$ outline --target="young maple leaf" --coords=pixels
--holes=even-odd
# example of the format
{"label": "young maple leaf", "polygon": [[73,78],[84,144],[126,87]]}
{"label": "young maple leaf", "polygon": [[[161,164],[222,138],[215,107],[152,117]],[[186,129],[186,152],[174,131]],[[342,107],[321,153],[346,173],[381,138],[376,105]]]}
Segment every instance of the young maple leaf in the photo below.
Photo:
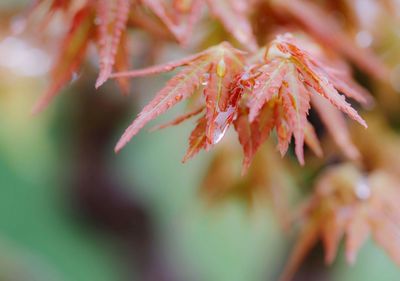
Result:
{"label": "young maple leaf", "polygon": [[331,264],[335,258],[338,246],[343,236],[345,236],[345,252],[347,261],[352,265],[355,261],[358,252],[370,233],[379,245],[384,248],[395,262],[400,266],[400,237],[398,233],[399,229],[400,211],[398,204],[400,197],[400,191],[397,178],[384,171],[375,171],[366,176],[351,164],[343,164],[328,170],[322,174],[316,184],[315,193],[304,208],[301,216],[303,220],[301,231],[290,257],[281,280],[290,280],[308,252],[321,239],[325,249],[325,260],[327,264]]}
{"label": "young maple leaf", "polygon": [[[304,165],[303,146],[305,141],[310,142],[318,153],[318,149],[313,132],[307,120],[307,116],[312,98],[317,100],[321,98],[366,127],[365,122],[338,91],[338,88],[350,97],[365,101],[364,92],[360,92],[358,88],[353,88],[347,84],[345,80],[338,82],[338,78],[332,74],[332,70],[319,62],[309,53],[299,47],[297,43],[291,35],[287,35],[277,37],[266,50],[264,60],[251,67],[247,76],[243,78],[251,82],[251,90],[247,96],[248,118],[250,124],[242,123],[248,127],[247,132],[251,131],[253,146],[249,149],[249,142],[241,141],[245,152],[245,164],[250,162],[257,148],[265,139],[273,128],[277,129],[278,147],[282,155],[286,153],[289,144],[293,135],[295,142],[295,152],[300,163]],[[338,145],[349,144],[342,140],[346,140],[347,134],[344,126],[340,126],[335,130],[339,130]],[[238,131],[240,139],[244,140],[248,138],[242,133],[247,131],[243,128]],[[318,103],[317,107],[324,108],[324,103]],[[326,122],[329,126],[333,125],[326,117]],[[327,112],[331,116],[336,116],[335,113]],[[321,115],[326,113],[321,110]],[[246,111],[242,110],[239,114]]]}
{"label": "young maple leaf", "polygon": [[131,125],[127,129],[116,146],[116,153],[135,135],[149,122],[179,102],[191,97],[202,86],[203,96],[206,102],[205,106],[206,110],[204,116],[200,118],[197,125],[190,138],[190,146],[185,160],[189,158],[203,148],[207,148],[220,141],[226,131],[233,121],[238,103],[239,97],[231,94],[231,84],[235,77],[243,71],[244,63],[244,53],[234,48],[228,43],[225,42],[197,54],[181,60],[145,69],[114,74],[113,77],[136,77],[171,71],[178,67],[184,67],[178,74],[167,82],[167,84],[156,96],[141,112]]}

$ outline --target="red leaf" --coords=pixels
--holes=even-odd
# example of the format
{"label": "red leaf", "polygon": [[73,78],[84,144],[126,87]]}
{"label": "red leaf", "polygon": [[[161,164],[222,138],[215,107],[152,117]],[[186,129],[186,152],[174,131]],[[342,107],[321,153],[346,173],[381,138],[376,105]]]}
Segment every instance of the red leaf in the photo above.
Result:
{"label": "red leaf", "polygon": [[174,1],[174,10],[168,8],[164,0],[141,0],[144,5],[151,9],[154,14],[158,16],[165,25],[176,38],[180,43],[186,43],[193,30],[193,27],[200,17],[202,2],[201,0]]}
{"label": "red leaf", "polygon": [[273,96],[278,94],[280,88],[287,71],[286,63],[276,60],[262,66],[257,70],[260,74],[256,80],[257,82],[253,90],[249,100],[248,105],[250,109],[249,120],[253,121],[259,113],[259,112],[266,102],[270,100]]}
{"label": "red leaf", "polygon": [[234,99],[229,98],[231,79],[238,74],[243,66],[242,52],[233,48],[227,43],[223,43],[198,54],[170,63],[145,69],[122,73],[113,75],[113,77],[134,77],[170,71],[180,66],[186,66],[186,68],[168,82],[166,87],[159,92],[155,99],[148,104],[142,111],[137,118],[127,129],[115,148],[117,152],[148,122],[155,118],[182,100],[192,95],[201,84],[205,84],[204,94],[206,98],[207,106],[206,116],[207,122],[207,132],[208,144],[216,143],[216,139],[214,137],[217,132],[223,132],[230,124],[233,120],[234,112],[229,108],[236,105]]}
{"label": "red leaf", "polygon": [[[121,72],[125,71],[130,68],[131,65],[130,60],[130,55],[127,37],[126,34],[122,34],[120,41],[119,47],[115,58],[115,64],[114,66],[116,71]],[[121,78],[117,78],[117,82],[123,94],[123,95],[127,95],[130,89],[130,80],[126,77],[119,77]]]}
{"label": "red leaf", "polygon": [[43,4],[47,5],[51,5],[48,8],[48,12],[40,18],[40,22],[38,25],[38,31],[42,32],[48,25],[51,21],[53,19],[54,15],[57,11],[63,11],[63,12],[67,11],[71,4],[71,0],[52,0],[51,3],[45,3],[50,1],[40,0],[34,0],[30,5],[30,6],[25,12],[27,20],[28,21],[24,24],[29,24],[28,22],[30,18]]}
{"label": "red leaf", "polygon": [[280,92],[280,98],[275,101],[275,117],[274,119],[276,123],[275,124],[278,140],[278,144],[277,146],[280,153],[282,157],[285,155],[288,149],[293,133],[293,129],[290,125],[288,121],[287,109],[284,105],[282,98],[282,94]]}
{"label": "red leaf", "polygon": [[260,138],[259,133],[258,123],[255,122],[251,123],[249,122],[248,113],[248,108],[241,106],[237,113],[237,117],[234,122],[235,129],[238,134],[239,141],[243,148],[244,155],[243,164],[242,174],[246,173],[255,154],[259,146],[258,142]]}
{"label": "red leaf", "polygon": [[290,255],[289,259],[281,276],[279,279],[281,281],[290,281],[303,260],[307,255],[314,245],[318,242],[319,234],[320,230],[317,222],[311,221],[305,225],[300,234]]}
{"label": "red leaf", "polygon": [[197,125],[193,131],[192,132],[189,138],[189,147],[182,161],[183,163],[185,162],[197,154],[200,150],[205,148],[206,146],[206,136],[205,131],[206,133],[207,120],[205,116],[203,116],[197,121]]}
{"label": "red leaf", "polygon": [[218,143],[224,135],[227,129],[232,122],[235,115],[240,96],[234,96],[235,93],[231,93],[232,83],[243,69],[244,65],[244,60],[240,53],[237,52],[227,44],[224,47],[217,51],[214,57],[214,61],[209,72],[209,80],[204,90],[204,94],[206,101],[207,135],[207,146],[208,146]]}
{"label": "red leaf", "polygon": [[365,220],[362,213],[356,213],[349,222],[346,228],[346,245],[345,243],[346,251],[345,249],[347,262],[350,264],[354,264],[356,260],[357,253],[368,237],[370,231],[370,227],[367,220]]}
{"label": "red leaf", "polygon": [[[286,152],[293,135],[295,140],[295,152],[300,164],[304,165],[304,157],[303,146],[306,138],[318,156],[322,154],[320,146],[312,127],[307,121],[307,117],[310,106],[311,96],[315,96],[315,99],[319,98],[333,108],[330,103],[347,113],[354,119],[366,126],[365,122],[337,91],[329,80],[335,71],[329,67],[330,76],[325,70],[324,65],[320,64],[308,53],[298,47],[295,43],[294,38],[289,35],[284,35],[277,38],[265,52],[264,62],[256,59],[253,65],[241,77],[239,85],[248,85],[247,105],[249,109],[249,123],[259,122],[258,117],[263,114],[269,120],[259,127],[257,138],[264,141],[262,136],[268,135],[270,130],[275,126],[278,139],[278,149],[283,156]],[[350,153],[353,147],[350,142],[344,142],[349,139],[345,125],[341,122],[337,141],[345,147],[346,151]],[[244,147],[246,157],[245,162],[247,166],[256,149],[248,149],[250,141],[244,141],[249,137],[248,134],[242,136],[241,142]],[[328,127],[333,125],[328,119],[330,115],[336,114],[337,119],[341,121],[339,113],[333,112],[324,113],[324,105],[316,104],[321,113],[326,115],[321,118],[326,121]],[[358,96],[358,90],[351,87],[346,81],[341,81],[341,88],[351,92],[352,96],[362,99],[364,92]],[[240,126],[244,128],[245,122],[240,120]],[[336,75],[333,80],[338,83]],[[253,140],[254,144],[260,140]],[[247,131],[241,128],[242,133]]]}
{"label": "red leaf", "polygon": [[127,129],[115,147],[115,151],[117,152],[122,149],[131,138],[150,121],[160,115],[179,102],[191,96],[196,89],[200,86],[203,73],[207,72],[208,64],[207,60],[195,65],[189,66],[183,70],[176,76],[170,80],[167,84],[157,95],[141,112],[131,125]]}
{"label": "red leaf", "polygon": [[308,121],[304,130],[305,140],[305,141],[308,146],[318,157],[322,157],[323,156],[323,152],[319,141],[314,128]]}
{"label": "red leaf", "polygon": [[180,116],[173,120],[169,122],[162,125],[157,126],[149,130],[152,131],[158,130],[178,125],[187,120],[201,113],[204,109],[204,107],[200,107],[200,108],[194,110],[190,112]]}
{"label": "red leaf", "polygon": [[312,103],[331,136],[335,142],[348,158],[356,160],[360,157],[360,153],[351,140],[350,134],[344,116],[334,107],[327,101],[319,95],[312,95]]}
{"label": "red leaf", "polygon": [[374,100],[370,93],[358,84],[351,79],[351,73],[347,72],[343,73],[334,72],[333,69],[320,63],[317,63],[326,70],[330,81],[339,92],[345,93],[347,97],[355,99],[358,102],[366,106],[371,106],[374,104]]}
{"label": "red leaf", "polygon": [[330,212],[327,216],[324,217],[324,224],[320,226],[321,228],[321,232],[322,240],[324,245],[325,253],[325,264],[332,264],[336,256],[338,247],[344,231],[344,224],[343,226],[344,221],[334,212]]}
{"label": "red leaf", "polygon": [[285,0],[279,1],[272,1],[277,11],[289,15],[303,25],[306,30],[327,46],[340,52],[358,65],[361,69],[374,76],[385,81],[389,75],[388,69],[386,67],[370,50],[358,47],[355,43],[331,17],[332,16],[321,9],[315,4],[310,1],[298,0],[293,0],[289,1]]}
{"label": "red leaf", "polygon": [[38,100],[33,109],[33,113],[38,113],[43,110],[60,90],[66,84],[71,80],[72,76],[81,64],[84,58],[89,41],[91,37],[93,25],[93,11],[90,6],[86,6],[75,14],[69,31],[62,43],[60,52],[51,72],[52,82],[45,94]]}
{"label": "red leaf", "polygon": [[346,102],[344,97],[340,95],[329,80],[329,76],[323,68],[317,65],[311,55],[294,44],[292,38],[288,36],[278,36],[277,46],[278,50],[284,55],[291,56],[295,62],[299,70],[305,79],[305,83],[317,93],[325,98],[336,107],[347,114],[353,119],[365,127],[367,127],[365,122],[351,106],[350,104]]}
{"label": "red leaf", "polygon": [[266,140],[269,136],[271,131],[275,125],[276,118],[275,113],[275,108],[268,103],[264,105],[259,114],[254,121],[250,122],[249,119],[249,109],[242,105],[239,109],[237,113],[237,117],[234,122],[235,129],[238,134],[239,140],[243,148],[244,156],[242,174],[246,173],[256,153],[260,147]]}
{"label": "red leaf", "polygon": [[167,63],[141,69],[134,70],[114,73],[109,77],[116,78],[125,77],[130,78],[141,77],[151,75],[172,71],[177,68],[183,66],[187,66],[199,59],[207,55],[207,50],[194,55],[186,57],[185,58],[173,61]]}
{"label": "red leaf", "polygon": [[394,262],[398,265],[400,265],[400,242],[399,227],[398,223],[393,222],[386,217],[382,215],[372,219],[372,233],[373,237],[377,244],[384,248],[387,253],[388,253]]}
{"label": "red leaf", "polygon": [[300,164],[304,165],[304,154],[303,150],[304,142],[304,131],[307,123],[307,117],[310,106],[310,98],[309,94],[296,74],[296,69],[294,65],[290,65],[288,72],[285,78],[288,86],[283,89],[287,92],[283,94],[284,109],[285,107],[289,125],[293,131],[293,135],[295,139],[295,152]]}
{"label": "red leaf", "polygon": [[95,86],[98,88],[108,79],[111,74],[120,43],[121,37],[126,27],[128,17],[130,9],[131,0],[97,0],[97,14],[100,20],[99,29],[99,40],[98,38],[100,57],[100,72]]}
{"label": "red leaf", "polygon": [[242,0],[207,0],[209,6],[212,14],[219,19],[227,31],[231,33],[235,38],[239,42],[245,47],[254,52],[257,48],[257,43],[255,38],[253,32],[250,22],[248,18],[247,11],[249,5],[248,1]]}

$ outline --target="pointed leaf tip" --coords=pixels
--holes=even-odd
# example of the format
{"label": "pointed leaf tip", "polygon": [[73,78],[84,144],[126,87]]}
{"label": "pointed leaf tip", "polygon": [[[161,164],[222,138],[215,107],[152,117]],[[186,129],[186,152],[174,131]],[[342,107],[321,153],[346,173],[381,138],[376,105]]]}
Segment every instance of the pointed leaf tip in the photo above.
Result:
{"label": "pointed leaf tip", "polygon": [[56,93],[56,90],[49,90],[49,91],[39,98],[33,106],[31,110],[31,114],[33,115],[37,115],[41,113],[49,104],[50,102],[53,98]]}
{"label": "pointed leaf tip", "polygon": [[100,62],[99,69],[100,71],[95,87],[98,88],[108,80],[111,74],[113,67],[116,62],[116,58],[118,53],[121,42],[121,39],[125,31],[129,14],[131,1],[129,0],[108,1],[102,0],[98,1],[97,12],[100,22],[98,27],[99,35],[98,41]]}
{"label": "pointed leaf tip", "polygon": [[305,164],[304,156],[299,157],[298,155],[297,157],[298,161],[301,166],[304,166]]}
{"label": "pointed leaf tip", "polygon": [[96,81],[95,86],[96,89],[100,88],[108,79],[110,77],[106,76],[99,76]]}
{"label": "pointed leaf tip", "polygon": [[125,130],[125,132],[124,133],[119,140],[116,145],[114,151],[117,153],[122,150],[122,149],[139,131],[144,125],[140,124],[138,124],[137,119]]}
{"label": "pointed leaf tip", "polygon": [[34,116],[38,115],[39,114],[43,111],[44,107],[42,104],[43,103],[38,102],[35,104],[34,105],[31,110],[31,115]]}
{"label": "pointed leaf tip", "polygon": [[122,136],[120,140],[117,143],[114,149],[114,151],[117,155],[119,153],[126,144],[127,142],[124,138],[124,136]]}

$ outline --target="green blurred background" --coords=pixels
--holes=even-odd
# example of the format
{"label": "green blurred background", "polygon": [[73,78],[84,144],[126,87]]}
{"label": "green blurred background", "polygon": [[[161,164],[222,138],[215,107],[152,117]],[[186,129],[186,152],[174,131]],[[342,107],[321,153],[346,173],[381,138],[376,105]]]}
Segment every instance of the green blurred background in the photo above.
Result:
{"label": "green blurred background", "polygon": [[[162,84],[166,79],[133,81],[133,95],[123,98],[111,83],[98,92],[94,91],[95,71],[91,66],[71,84],[44,113],[34,117],[29,114],[35,99],[45,90],[46,74],[23,73],[15,61],[6,63],[7,56],[17,54],[12,44],[3,44],[9,39],[9,23],[27,1],[0,0],[0,12],[4,16],[0,23],[0,105],[0,281],[35,280],[95,281],[146,280],[252,281],[277,279],[284,265],[294,238],[281,230],[268,206],[250,212],[242,202],[233,200],[211,208],[199,198],[198,187],[205,172],[210,155],[205,153],[184,165],[180,162],[186,148],[186,141],[192,123],[154,133],[142,132],[118,155],[113,154],[113,146],[123,130],[136,114],[138,109]],[[355,266],[347,267],[341,253],[334,266],[327,269],[321,264],[322,256],[315,250],[316,258],[310,257],[306,266],[312,266],[323,272],[324,280],[400,280],[400,272],[383,252],[370,242],[362,250]],[[29,50],[30,42],[18,37],[17,45],[24,43]],[[297,280],[306,280],[300,275]],[[317,274],[314,280],[322,278]]]}

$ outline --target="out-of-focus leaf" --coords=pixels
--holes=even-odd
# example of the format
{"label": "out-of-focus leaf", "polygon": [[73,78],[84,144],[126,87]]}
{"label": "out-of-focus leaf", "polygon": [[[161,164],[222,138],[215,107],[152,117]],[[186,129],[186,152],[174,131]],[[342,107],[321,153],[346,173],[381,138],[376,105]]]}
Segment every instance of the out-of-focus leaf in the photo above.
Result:
{"label": "out-of-focus leaf", "polygon": [[384,81],[387,81],[388,75],[388,70],[385,66],[370,50],[361,48],[345,33],[341,29],[337,23],[332,19],[330,14],[326,12],[313,2],[301,0],[272,0],[273,7],[279,12],[290,16],[303,26],[309,32],[315,37],[328,46],[335,49],[356,63],[364,71]]}
{"label": "out-of-focus leaf", "polygon": [[248,11],[250,8],[252,1],[238,0],[221,0],[217,1],[211,0],[207,0],[208,5],[210,8],[212,14],[219,19],[227,31],[231,33],[242,45],[244,47],[254,52],[257,48],[257,44],[249,19]]}
{"label": "out-of-focus leaf", "polygon": [[99,24],[99,39],[98,39],[100,58],[100,72],[96,84],[96,88],[100,87],[110,76],[115,63],[120,44],[122,34],[124,33],[130,9],[131,0],[98,0],[97,11],[100,23]]}
{"label": "out-of-focus leaf", "polygon": [[92,25],[94,14],[91,7],[85,7],[77,12],[72,21],[70,29],[62,42],[60,52],[51,72],[51,77],[52,81],[45,94],[38,100],[33,109],[34,114],[43,110],[49,103],[72,78],[75,73],[79,68],[85,56],[88,44],[93,32],[93,25]]}
{"label": "out-of-focus leaf", "polygon": [[334,261],[340,239],[344,234],[346,245],[345,251],[348,263],[355,264],[357,253],[371,232],[374,239],[391,257],[395,263],[400,264],[400,243],[399,228],[400,209],[397,204],[400,199],[400,191],[397,179],[385,171],[375,171],[365,176],[354,166],[350,164],[343,164],[337,167],[330,168],[321,175],[317,181],[315,191],[304,212],[303,223],[301,233],[293,250],[283,276],[282,280],[290,280],[309,250],[314,246],[319,239],[323,239],[325,250],[325,261],[329,264]]}

